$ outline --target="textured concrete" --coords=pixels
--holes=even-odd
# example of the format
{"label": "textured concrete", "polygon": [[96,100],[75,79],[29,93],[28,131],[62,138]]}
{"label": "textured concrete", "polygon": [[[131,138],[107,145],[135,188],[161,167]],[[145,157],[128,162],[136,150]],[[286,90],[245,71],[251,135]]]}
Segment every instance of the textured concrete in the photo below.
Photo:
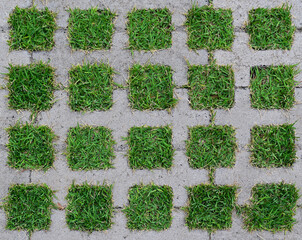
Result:
{"label": "textured concrete", "polygon": [[[105,182],[114,184],[113,193],[115,211],[112,228],[105,232],[94,232],[90,234],[69,230],[65,222],[65,211],[53,210],[51,228],[46,232],[42,231],[33,233],[32,239],[75,239],[231,239],[300,239],[302,232],[302,209],[298,208],[296,216],[297,222],[292,232],[285,233],[256,232],[248,233],[243,227],[242,219],[233,214],[233,225],[231,229],[210,234],[202,230],[189,231],[185,224],[185,215],[181,208],[186,205],[187,199],[186,186],[209,182],[207,171],[190,169],[185,154],[185,141],[188,137],[188,127],[199,125],[206,125],[210,123],[210,111],[195,111],[190,109],[187,90],[181,87],[187,83],[187,60],[192,64],[208,64],[208,54],[206,50],[190,51],[186,45],[187,34],[183,24],[185,20],[184,14],[193,6],[191,0],[72,0],[25,0],[3,0],[0,4],[0,72],[5,73],[9,64],[28,64],[39,60],[50,61],[50,65],[56,68],[56,82],[68,87],[68,71],[72,65],[81,64],[85,61],[92,62],[108,62],[119,73],[114,76],[114,81],[123,85],[127,85],[128,69],[135,63],[157,63],[170,65],[174,71],[173,80],[178,87],[175,91],[175,97],[179,99],[177,106],[169,113],[165,111],[137,111],[129,109],[128,90],[116,89],[113,94],[114,104],[111,110],[104,112],[95,112],[79,113],[71,111],[67,104],[69,94],[64,90],[55,91],[56,101],[51,110],[37,114],[37,124],[50,126],[59,138],[55,141],[56,157],[54,167],[46,172],[36,171],[15,171],[6,166],[7,152],[5,146],[9,140],[5,129],[19,120],[29,121],[30,112],[18,112],[8,109],[7,98],[8,90],[0,89],[0,198],[5,197],[10,184],[22,182],[46,183],[57,193],[54,202],[66,206],[65,196],[72,181],[79,183],[86,181],[90,183]],[[302,70],[302,0],[288,0],[292,7],[293,22],[297,28],[292,49],[288,51],[254,51],[248,46],[249,36],[244,31],[244,25],[248,18],[248,12],[251,8],[280,6],[284,1],[280,0],[213,0],[214,7],[231,8],[233,12],[235,31],[235,40],[231,51],[215,51],[214,56],[218,64],[229,64],[233,66],[235,77],[235,106],[229,110],[216,110],[215,125],[233,125],[236,129],[236,135],[238,147],[235,166],[231,169],[216,169],[215,176],[215,184],[235,184],[239,186],[237,203],[242,204],[248,203],[252,187],[257,183],[268,183],[284,181],[290,183],[295,183],[302,194],[302,87],[302,73],[295,78],[301,83],[296,89],[296,105],[289,111],[279,110],[261,111],[250,108],[249,89],[250,67],[257,65],[297,64]],[[127,196],[129,187],[139,182],[171,185],[174,191],[172,227],[163,232],[145,231],[129,231],[126,227],[126,217],[120,210],[128,203]],[[106,171],[72,171],[68,168],[65,155],[67,131],[78,123],[111,128],[116,142],[115,151],[114,168]],[[52,51],[44,52],[9,51],[7,44],[8,30],[7,17],[15,6],[27,7],[33,4],[40,8],[46,7],[58,13],[56,21],[59,27],[55,34],[55,46]],[[132,171],[127,164],[127,143],[121,139],[126,136],[130,127],[144,125],[156,126],[171,125],[173,130],[173,146],[176,150],[172,170],[161,170],[148,171],[144,170]],[[299,138],[296,143],[298,159],[292,168],[268,169],[260,169],[252,167],[249,162],[250,129],[255,125],[291,123],[296,122],[296,134]],[[77,7],[83,9],[92,7],[109,8],[118,15],[115,21],[115,31],[111,50],[87,52],[70,50],[67,39],[68,9]],[[171,49],[153,52],[131,52],[126,49],[128,45],[128,36],[125,28],[127,14],[134,8],[155,8],[168,7],[173,14],[172,19],[176,29],[172,34],[173,42]],[[5,213],[0,209],[0,239],[28,239],[26,232],[5,231]],[[206,0],[198,1],[199,5],[207,4]],[[5,84],[5,80],[1,77],[0,84]],[[298,203],[302,205],[302,198]]]}

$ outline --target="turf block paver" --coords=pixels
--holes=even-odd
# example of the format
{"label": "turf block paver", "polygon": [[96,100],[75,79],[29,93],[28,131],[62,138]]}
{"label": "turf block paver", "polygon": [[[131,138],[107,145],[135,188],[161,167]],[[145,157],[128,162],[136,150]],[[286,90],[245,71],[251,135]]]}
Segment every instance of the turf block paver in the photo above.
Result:
{"label": "turf block paver", "polygon": [[[10,66],[34,63],[41,60],[54,68],[53,81],[61,84],[43,90],[48,81],[39,72],[36,78],[38,84],[22,82],[17,84],[19,91],[13,94],[16,99],[22,98],[15,107],[10,101],[9,81],[0,79],[0,135],[0,196],[5,197],[11,184],[24,183],[45,183],[55,191],[57,196],[53,201],[58,207],[51,215],[52,222],[48,231],[18,231],[6,229],[6,220],[0,221],[0,239],[25,239],[38,240],[98,238],[103,239],[255,239],[300,239],[302,229],[300,199],[295,214],[287,219],[283,219],[289,212],[283,203],[263,217],[277,211],[275,223],[291,223],[293,231],[278,230],[247,231],[235,212],[250,200],[251,187],[259,183],[295,183],[297,189],[302,189],[300,162],[302,105],[302,87],[291,81],[300,82],[302,75],[296,71],[279,70],[252,74],[252,68],[268,69],[285,65],[295,65],[297,70],[302,60],[302,2],[298,0],[288,0],[291,16],[296,29],[291,37],[293,24],[288,30],[284,30],[285,21],[281,20],[274,26],[275,22],[262,18],[256,31],[269,27],[267,38],[283,47],[290,41],[291,50],[278,47],[274,49],[252,47],[252,34],[245,28],[249,23],[249,11],[255,8],[275,8],[281,5],[279,0],[270,1],[230,0],[201,0],[195,3],[190,0],[128,1],[34,0],[40,12],[46,7],[56,15],[55,44],[50,51],[42,50],[15,49],[7,43],[12,26],[8,23],[8,16],[13,14],[15,6],[24,8],[32,6],[33,0],[1,0],[0,8],[0,72],[8,73]],[[50,126],[58,138],[54,141],[55,161],[47,171],[11,167],[7,162],[10,150],[4,147],[11,141],[5,130],[19,122],[30,122],[36,126]],[[285,157],[281,161],[269,160],[264,167],[257,167],[252,163],[251,129],[255,126],[277,126],[294,123],[296,160]],[[101,201],[94,202],[92,187],[98,186],[97,181],[112,184],[112,215],[106,214],[95,208]],[[200,184],[212,186],[212,190],[201,191],[194,195],[197,203],[189,205],[189,193],[185,186],[192,187]],[[90,185],[80,194],[75,193],[73,202],[66,198],[73,181],[81,187],[86,180]],[[223,127],[200,135],[193,141],[190,129],[200,126],[207,127]],[[132,137],[138,145],[131,146],[128,139],[131,129],[136,127],[148,133]],[[80,123],[76,138],[72,138],[73,152],[68,152],[69,135]],[[96,130],[102,126],[111,133],[95,141]],[[288,136],[272,130],[282,149]],[[273,152],[280,146],[272,146],[272,141],[258,143],[266,150]],[[138,187],[132,190],[131,186],[138,186],[166,186],[170,189],[153,189],[144,191]],[[152,129],[167,129],[167,134],[153,134]],[[196,215],[195,221],[189,221],[189,206]],[[238,183],[238,198],[232,189]],[[130,17],[137,26],[130,29]],[[89,127],[88,134],[79,131],[85,127]],[[91,70],[94,65],[108,67]],[[135,161],[131,167],[130,150]],[[257,74],[258,86],[252,87]],[[196,204],[205,210],[195,211]],[[285,42],[280,42],[280,36],[285,36]],[[77,205],[80,210],[67,208]],[[72,13],[77,10],[78,14],[74,19]],[[68,160],[75,157],[73,166]],[[279,195],[277,200],[282,200],[284,195]],[[270,139],[264,135],[262,141]],[[224,191],[220,187],[231,187]],[[289,137],[288,145],[294,139]],[[69,35],[75,29],[73,37]]]}

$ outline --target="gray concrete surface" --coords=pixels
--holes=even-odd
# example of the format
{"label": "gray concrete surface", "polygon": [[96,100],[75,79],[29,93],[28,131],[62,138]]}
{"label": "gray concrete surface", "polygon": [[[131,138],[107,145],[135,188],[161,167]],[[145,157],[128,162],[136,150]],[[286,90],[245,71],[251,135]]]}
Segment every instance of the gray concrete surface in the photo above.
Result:
{"label": "gray concrete surface", "polygon": [[[65,211],[53,210],[51,228],[46,232],[42,231],[33,233],[32,238],[36,240],[45,239],[67,240],[80,239],[288,239],[301,239],[302,231],[302,210],[299,206],[296,215],[297,222],[292,232],[283,233],[257,232],[250,233],[243,229],[242,219],[233,214],[233,225],[231,229],[210,234],[202,230],[189,231],[185,224],[185,213],[179,209],[187,203],[186,186],[209,182],[207,171],[190,169],[185,154],[185,141],[188,137],[188,126],[210,124],[210,113],[206,111],[195,111],[190,109],[187,90],[180,88],[174,92],[179,101],[173,112],[161,111],[135,111],[130,109],[126,90],[114,90],[114,104],[112,109],[105,112],[77,113],[71,111],[67,104],[68,96],[66,91],[55,91],[56,101],[51,110],[38,114],[37,124],[50,126],[59,138],[55,141],[56,155],[55,167],[45,173],[38,171],[18,171],[11,169],[6,165],[8,136],[4,129],[20,120],[29,121],[30,112],[19,112],[8,109],[7,90],[0,89],[0,198],[5,197],[10,184],[22,182],[47,183],[56,193],[55,202],[66,206],[65,196],[73,179],[77,184],[86,181],[90,183],[105,182],[114,184],[113,193],[115,211],[113,228],[105,232],[95,232],[88,234],[69,230],[65,222]],[[189,50],[186,45],[187,34],[183,25],[185,19],[184,15],[192,5],[191,0],[74,0],[21,0],[2,0],[0,4],[0,72],[6,73],[8,64],[26,64],[40,60],[47,61],[56,69],[56,82],[68,86],[68,71],[72,65],[84,62],[109,62],[119,74],[115,75],[114,80],[118,83],[125,85],[128,77],[128,68],[134,63],[158,63],[170,65],[174,71],[173,80],[180,87],[187,82],[186,74],[187,70],[186,60],[194,64],[206,64],[208,60],[207,52],[203,50],[195,52]],[[297,104],[289,111],[278,110],[262,111],[251,109],[249,97],[249,70],[251,66],[276,64],[298,64],[302,70],[302,0],[288,0],[292,6],[293,21],[297,28],[292,49],[288,51],[254,51],[248,47],[248,35],[243,29],[250,9],[258,7],[272,7],[279,6],[285,1],[279,0],[213,0],[214,7],[231,8],[233,12],[236,37],[231,51],[215,51],[214,56],[218,64],[231,64],[234,68],[236,85],[235,106],[228,111],[218,109],[215,121],[217,125],[232,124],[236,129],[236,136],[239,149],[236,155],[236,163],[233,169],[217,169],[215,176],[215,184],[236,184],[240,187],[237,202],[243,204],[249,201],[252,187],[257,183],[267,183],[284,181],[290,183],[295,183],[302,194],[302,87],[300,83],[295,92]],[[140,182],[146,183],[167,184],[173,188],[174,196],[173,222],[171,228],[163,232],[145,231],[129,231],[126,227],[126,219],[121,210],[128,202],[127,197],[129,187]],[[67,130],[77,124],[100,125],[111,128],[116,142],[114,168],[106,171],[81,171],[73,172],[68,168],[65,155]],[[10,52],[6,42],[8,38],[7,16],[15,6],[27,7],[33,4],[41,8],[47,7],[58,13],[57,22],[59,28],[55,34],[55,48],[49,52],[38,52],[14,51]],[[147,171],[145,170],[133,171],[129,168],[125,155],[127,151],[126,142],[122,140],[130,127],[146,125],[156,126],[170,124],[173,128],[173,145],[176,150],[173,167],[170,171],[162,170]],[[250,141],[250,128],[255,125],[291,123],[296,122],[296,134],[299,138],[296,143],[298,159],[292,168],[268,169],[253,168],[249,163],[248,145]],[[67,22],[69,15],[65,10],[77,7],[84,9],[90,7],[109,8],[118,14],[115,23],[116,30],[113,39],[113,45],[111,51],[95,51],[91,52],[71,51],[67,39]],[[173,48],[152,53],[134,51],[133,55],[127,50],[128,38],[125,28],[127,12],[134,8],[157,8],[167,6],[173,13],[173,21],[176,29],[173,33]],[[0,239],[28,239],[26,232],[9,231],[5,230],[5,213],[0,209]],[[302,72],[295,78],[302,83]],[[199,5],[207,4],[206,0],[198,1]],[[0,79],[0,84],[5,84],[4,79]],[[302,198],[298,202],[301,207]]]}

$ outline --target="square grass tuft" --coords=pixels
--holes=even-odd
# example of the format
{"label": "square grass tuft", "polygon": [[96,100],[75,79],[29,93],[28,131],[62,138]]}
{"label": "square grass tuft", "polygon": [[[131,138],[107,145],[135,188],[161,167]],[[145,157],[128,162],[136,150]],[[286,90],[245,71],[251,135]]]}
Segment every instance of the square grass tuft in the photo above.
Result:
{"label": "square grass tuft", "polygon": [[129,150],[128,154],[130,167],[133,169],[142,169],[146,168],[148,169],[163,168],[170,169],[172,165],[173,155],[174,151],[172,147],[172,129],[168,126],[163,127],[132,127],[129,132],[129,135],[127,139],[129,147]]}
{"label": "square grass tuft", "polygon": [[257,184],[252,190],[252,195],[251,204],[248,206],[244,206],[243,209],[244,224],[246,228],[250,231],[254,231],[263,230],[275,232],[278,231],[291,231],[296,220],[292,217],[295,215],[297,201],[299,198],[298,190],[293,184],[277,183],[272,184]]}
{"label": "square grass tuft", "polygon": [[187,43],[189,48],[195,50],[202,49],[206,49],[210,51],[218,49],[227,50],[231,50],[234,38],[233,18],[231,9],[216,9],[211,6],[207,6],[199,7],[195,5],[188,11],[187,18],[185,24],[187,28],[188,34],[188,38]]}
{"label": "square grass tuft", "polygon": [[250,83],[251,99],[251,103],[253,108],[262,109],[289,109],[293,106],[295,101],[294,94],[295,87],[297,84],[294,78],[297,73],[296,66],[294,65],[281,65],[279,66],[256,66],[251,68],[251,78]]}
{"label": "square grass tuft", "polygon": [[291,7],[287,5],[283,5],[282,7],[269,9],[261,8],[253,9],[249,11],[249,22],[246,28],[247,32],[250,36],[250,45],[253,49],[260,50],[279,49],[290,50],[293,40],[293,36],[295,31],[295,27],[292,23],[290,11]]}
{"label": "square grass tuft", "polygon": [[104,127],[78,126],[69,129],[67,140],[67,159],[69,167],[73,170],[95,170],[112,168],[112,160],[115,158],[113,146],[115,143],[112,136],[112,131]]}
{"label": "square grass tuft", "polygon": [[86,111],[84,110],[93,111],[99,110],[102,111],[109,110],[113,104],[113,76],[114,72],[113,68],[108,65],[103,63],[99,64],[92,64],[86,63],[82,66],[78,65],[73,67],[69,72],[70,79],[69,88],[69,104],[72,110],[77,111]]}
{"label": "square grass tuft", "polygon": [[172,188],[166,185],[162,186],[158,186],[153,184],[147,185],[135,185],[129,189],[129,205],[122,211],[125,213],[128,220],[127,223],[127,227],[132,230],[152,230],[159,231],[164,230],[170,227],[172,222],[172,217],[171,215],[173,204],[172,205],[173,195]]}
{"label": "square grass tuft", "polygon": [[189,129],[189,139],[186,143],[186,154],[189,158],[189,163],[190,167],[195,168],[204,168],[208,169],[215,168],[228,167],[232,167],[235,163],[235,152],[237,148],[236,140],[235,135],[235,129],[231,126],[196,126]]}
{"label": "square grass tuft", "polygon": [[86,10],[76,9],[69,9],[70,16],[69,20],[68,31],[69,41],[72,49],[79,50],[77,49],[86,50],[98,50],[103,49],[107,50],[111,48],[112,38],[114,31],[114,26],[113,21],[116,15],[109,10],[106,9],[102,10],[95,8],[91,8]]}
{"label": "square grass tuft", "polygon": [[48,51],[52,49],[54,45],[54,33],[57,28],[55,19],[56,13],[51,12],[47,7],[43,10],[39,10],[35,7],[27,8],[20,8],[17,6],[10,15],[8,21],[10,28],[10,38],[8,41],[8,45],[10,46],[10,50],[18,50],[41,51]]}
{"label": "square grass tuft", "polygon": [[262,168],[271,167],[288,167],[292,166],[295,161],[296,157],[295,142],[295,129],[293,124],[284,124],[275,126],[271,125],[263,126],[256,126],[251,129],[251,162],[253,166]]}
{"label": "square grass tuft", "polygon": [[105,185],[101,186],[97,185],[93,186],[86,183],[82,185],[76,185],[73,183],[66,197],[68,204],[66,211],[66,221],[68,226],[71,230],[86,231],[90,232],[95,231],[101,231],[109,229],[112,225],[113,209],[112,189],[112,185],[109,186]]}
{"label": "square grass tuft", "polygon": [[53,141],[55,138],[55,136],[51,129],[47,126],[36,126],[26,123],[25,125],[17,124],[7,129],[9,136],[9,142],[7,146],[9,151],[8,154],[8,165],[13,168],[18,169],[35,169],[47,171],[52,166],[55,158],[54,154]]}
{"label": "square grass tuft", "polygon": [[202,229],[207,230],[211,232],[217,230],[221,230],[231,228],[232,224],[232,212],[235,206],[237,186],[226,186],[206,185],[202,184],[195,186],[191,187],[187,187],[189,202],[188,206],[184,209],[187,213],[186,224],[190,229]]}
{"label": "square grass tuft", "polygon": [[130,71],[129,87],[130,89],[129,100],[132,108],[139,110],[158,110],[169,109],[175,106],[177,102],[177,100],[173,98],[173,90],[175,86],[172,81],[172,70],[170,66],[154,65],[144,65],[134,64]]}
{"label": "square grass tuft", "polygon": [[54,95],[54,91],[56,88],[54,81],[54,69],[50,66],[41,62],[39,62],[24,66],[14,66],[10,64],[8,76],[8,83],[7,87],[9,91],[9,104],[10,108],[18,110],[43,111],[48,110],[52,107],[53,103]]}
{"label": "square grass tuft", "polygon": [[234,92],[235,86],[234,73],[231,66],[219,66],[215,64],[209,65],[190,65],[188,71],[188,82],[189,92],[188,92],[192,109],[198,110],[207,109],[211,109],[222,108],[226,109],[231,108],[234,104]]}
{"label": "square grass tuft", "polygon": [[129,36],[129,48],[135,50],[149,50],[166,49],[172,47],[172,32],[174,29],[172,22],[172,17],[171,12],[166,8],[161,9],[143,9],[139,10],[135,9],[132,12],[128,13],[128,17],[127,28]]}
{"label": "square grass tuft", "polygon": [[7,216],[7,223],[6,228],[10,230],[24,230],[29,232],[30,234],[34,231],[44,230],[48,230],[50,226],[51,222],[51,209],[56,208],[52,200],[54,196],[54,192],[45,184],[41,185],[33,184],[28,185],[22,184],[18,184],[10,186],[8,195],[5,200],[3,206]]}

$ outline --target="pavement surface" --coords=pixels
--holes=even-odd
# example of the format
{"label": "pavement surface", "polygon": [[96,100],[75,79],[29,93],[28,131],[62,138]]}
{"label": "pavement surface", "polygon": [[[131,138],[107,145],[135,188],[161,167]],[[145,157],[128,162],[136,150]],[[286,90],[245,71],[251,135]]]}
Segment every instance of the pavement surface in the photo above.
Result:
{"label": "pavement surface", "polygon": [[[45,183],[57,192],[54,202],[66,206],[65,196],[72,181],[94,183],[105,181],[110,184],[114,184],[113,195],[115,211],[112,228],[105,232],[94,232],[90,234],[77,231],[69,231],[65,221],[65,211],[52,210],[52,223],[49,231],[41,231],[33,233],[31,240],[116,239],[255,239],[302,239],[302,208],[298,207],[295,216],[297,222],[291,232],[282,232],[274,233],[264,231],[248,233],[244,228],[242,220],[234,212],[232,229],[210,233],[206,231],[198,230],[189,231],[185,224],[185,213],[180,209],[187,204],[187,193],[184,187],[209,182],[207,170],[196,170],[189,168],[188,160],[185,154],[185,141],[188,137],[188,127],[199,125],[206,125],[210,123],[210,112],[192,110],[189,105],[187,89],[175,89],[175,96],[180,100],[171,113],[164,111],[137,111],[130,109],[126,89],[115,89],[113,95],[114,105],[110,111],[80,113],[72,111],[67,104],[68,99],[67,91],[55,91],[56,102],[50,111],[38,113],[37,124],[50,126],[59,138],[55,141],[56,157],[54,167],[46,172],[40,171],[17,171],[6,166],[8,136],[5,129],[19,120],[30,121],[30,112],[24,111],[20,112],[8,109],[8,90],[0,89],[0,198],[6,197],[10,184],[17,183]],[[56,70],[56,82],[68,86],[68,70],[74,65],[86,61],[93,62],[106,61],[119,73],[114,78],[115,82],[125,85],[128,77],[128,69],[135,63],[144,63],[149,62],[170,65],[174,71],[173,78],[176,85],[180,86],[187,83],[187,60],[192,64],[208,64],[208,53],[204,50],[194,52],[189,50],[186,44],[187,34],[184,26],[185,14],[192,6],[191,0],[51,0],[45,1],[19,0],[0,0],[0,72],[6,73],[8,64],[28,64],[39,60],[48,61]],[[249,76],[250,67],[260,65],[297,64],[302,70],[302,0],[288,0],[296,29],[291,50],[287,51],[278,50],[262,51],[254,51],[248,46],[249,37],[242,27],[248,19],[248,11],[253,8],[262,7],[268,8],[280,6],[285,1],[279,0],[213,0],[213,6],[221,8],[231,8],[233,12],[235,32],[235,39],[231,51],[214,51],[214,57],[219,65],[232,64],[235,75],[235,106],[229,110],[216,110],[215,124],[220,125],[228,124],[235,127],[238,147],[235,166],[231,169],[216,169],[214,182],[219,185],[234,184],[239,185],[237,203],[242,204],[249,202],[252,187],[257,183],[269,183],[278,182],[295,183],[302,194],[302,84],[298,85],[295,90],[296,105],[290,110],[255,110],[250,107]],[[172,226],[168,230],[159,232],[151,231],[131,231],[126,228],[126,217],[120,210],[129,203],[127,197],[129,187],[141,182],[172,186],[174,195],[173,204],[174,205]],[[65,155],[67,131],[78,123],[111,128],[116,142],[115,151],[114,169],[98,171],[71,171],[68,167]],[[9,37],[8,14],[17,6],[30,8],[33,4],[42,9],[46,6],[51,10],[57,12],[57,23],[59,28],[55,34],[55,47],[49,52],[10,51],[6,41]],[[131,126],[159,126],[169,124],[173,127],[173,146],[175,150],[174,164],[171,170],[144,170],[132,171],[127,164],[127,144],[123,140]],[[296,145],[298,158],[292,168],[281,168],[261,169],[252,167],[249,161],[250,154],[247,146],[250,142],[250,129],[255,125],[295,123],[297,140]],[[68,43],[67,32],[68,8],[77,8],[86,9],[91,7],[108,8],[117,13],[112,49],[108,51],[94,51],[86,53],[82,51],[72,51]],[[175,26],[172,48],[154,52],[132,52],[127,50],[128,38],[126,30],[126,14],[134,8],[157,8],[168,7],[173,13],[172,20]],[[11,239],[18,240],[28,239],[28,233],[5,230],[6,220],[4,211],[0,209],[0,239],[7,240]],[[295,80],[302,82],[302,73],[299,73]],[[201,6],[209,3],[206,0],[196,2]],[[5,80],[1,78],[0,84],[6,84]],[[297,204],[302,205],[302,197]]]}

